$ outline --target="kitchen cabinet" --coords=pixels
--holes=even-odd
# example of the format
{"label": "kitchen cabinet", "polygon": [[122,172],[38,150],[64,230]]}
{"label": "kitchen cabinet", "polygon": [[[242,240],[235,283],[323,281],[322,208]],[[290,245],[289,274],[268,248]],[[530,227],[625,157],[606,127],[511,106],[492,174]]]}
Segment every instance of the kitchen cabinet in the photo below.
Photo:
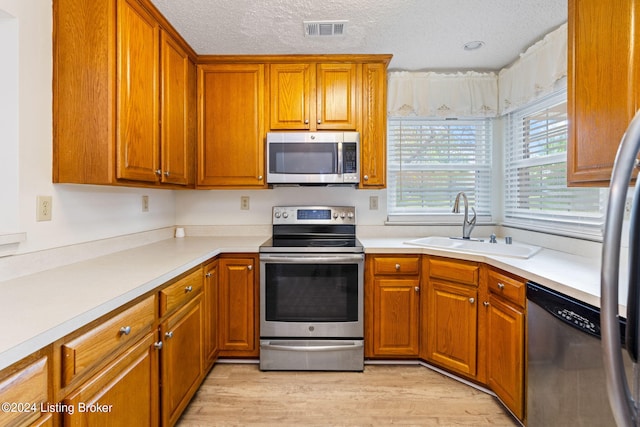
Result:
{"label": "kitchen cabinet", "polygon": [[53,182],[141,186],[180,188],[194,184],[193,152],[195,144],[195,121],[189,117],[195,113],[195,94],[194,53],[148,0],[57,0],[54,4],[53,82]]}
{"label": "kitchen cabinet", "polygon": [[205,372],[209,370],[216,360],[219,351],[218,336],[218,307],[219,293],[218,289],[219,273],[218,261],[214,260],[204,265],[204,281],[203,296],[204,318],[204,336]]}
{"label": "kitchen cabinet", "polygon": [[48,403],[52,402],[52,391],[50,387],[51,367],[50,348],[47,348],[11,366],[0,373],[0,403],[14,405],[0,411],[0,425],[33,426],[53,426],[53,416],[51,411],[42,410]]}
{"label": "kitchen cabinet", "polygon": [[484,338],[486,342],[486,364],[487,384],[510,410],[520,419],[524,419],[525,328],[526,283],[524,279],[506,273],[488,266],[488,278],[487,283],[489,291],[487,300],[483,302],[487,318]]}
{"label": "kitchen cabinet", "polygon": [[386,105],[387,89],[386,63],[364,63],[362,74],[362,91],[360,137],[360,155],[361,161],[360,170],[361,178],[359,187],[364,189],[381,188],[386,188],[386,139],[387,109]]}
{"label": "kitchen cabinet", "polygon": [[272,130],[353,130],[357,129],[358,105],[358,65],[354,63],[293,63],[283,64],[270,64],[270,126]]}
{"label": "kitchen cabinet", "polygon": [[419,356],[420,304],[420,256],[398,256],[372,255],[366,257],[365,289],[365,357],[373,358],[377,357],[392,358],[396,357],[405,358],[414,358]]}
{"label": "kitchen cabinet", "polygon": [[202,327],[202,303],[201,294],[195,296],[191,302],[180,309],[161,324],[161,334],[163,341],[161,364],[162,380],[162,425],[170,426],[174,424],[197,390],[204,375],[204,355]]}
{"label": "kitchen cabinet", "polygon": [[634,24],[640,17],[640,11],[634,1],[617,2],[614,8],[609,3],[584,0],[569,0],[568,29],[569,48],[568,61],[568,103],[569,135],[567,155],[568,185],[607,186],[619,143],[626,128],[640,105],[640,32]]}
{"label": "kitchen cabinet", "polygon": [[203,287],[203,269],[199,267],[183,275],[177,280],[160,291],[160,333],[162,341],[161,366],[161,389],[162,425],[173,425],[189,402],[204,376],[205,363],[204,358],[203,313],[202,291]]}
{"label": "kitchen cabinet", "polygon": [[471,262],[435,257],[428,257],[424,263],[426,276],[428,281],[427,298],[425,309],[426,328],[423,334],[426,344],[423,355],[424,359],[454,372],[474,379],[477,375],[478,315],[478,304],[479,264]]}
{"label": "kitchen cabinet", "polygon": [[198,93],[199,101],[198,116],[197,183],[198,188],[264,188],[266,184],[265,175],[265,108],[264,104],[265,84],[265,65],[260,63],[206,63],[198,65]]}
{"label": "kitchen cabinet", "polygon": [[103,425],[124,427],[133,425],[155,427],[159,425],[158,350],[155,345],[155,333],[149,333],[125,351],[106,367],[65,398],[62,403],[75,410],[63,412],[63,426],[84,427]]}
{"label": "kitchen cabinet", "polygon": [[234,255],[230,254],[221,256],[218,261],[219,275],[219,334],[220,356],[229,357],[257,357],[259,353],[259,323],[258,310],[259,290],[256,280],[259,276],[257,272],[258,260],[257,255],[251,254]]}

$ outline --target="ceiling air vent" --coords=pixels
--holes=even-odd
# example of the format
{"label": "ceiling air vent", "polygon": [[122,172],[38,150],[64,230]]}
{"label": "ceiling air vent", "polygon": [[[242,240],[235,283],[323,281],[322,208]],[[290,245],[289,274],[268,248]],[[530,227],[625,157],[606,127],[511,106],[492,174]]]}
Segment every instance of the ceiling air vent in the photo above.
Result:
{"label": "ceiling air vent", "polygon": [[311,37],[322,36],[343,36],[345,33],[346,25],[348,21],[346,20],[341,20],[339,21],[303,21],[304,26],[305,36]]}

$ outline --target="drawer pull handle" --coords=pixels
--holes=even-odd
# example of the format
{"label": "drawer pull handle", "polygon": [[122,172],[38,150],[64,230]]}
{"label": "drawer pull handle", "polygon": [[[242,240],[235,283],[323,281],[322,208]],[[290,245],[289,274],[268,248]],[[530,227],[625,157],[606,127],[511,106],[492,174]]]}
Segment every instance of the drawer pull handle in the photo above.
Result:
{"label": "drawer pull handle", "polygon": [[401,264],[395,264],[395,267],[396,271],[399,271],[401,266],[399,265]]}
{"label": "drawer pull handle", "polygon": [[185,292],[191,292],[193,291],[193,287],[190,285],[185,287]]}
{"label": "drawer pull handle", "polygon": [[503,283],[498,283],[498,287],[500,290],[504,290],[505,286]]}
{"label": "drawer pull handle", "polygon": [[165,337],[168,339],[171,339],[173,337],[173,333],[174,332],[170,331],[165,333]]}
{"label": "drawer pull handle", "polygon": [[475,302],[475,298],[471,297],[473,298],[469,298],[469,302],[470,304],[474,304]]}
{"label": "drawer pull handle", "polygon": [[124,326],[119,329],[120,335],[129,335],[131,331],[131,327],[129,326]]}

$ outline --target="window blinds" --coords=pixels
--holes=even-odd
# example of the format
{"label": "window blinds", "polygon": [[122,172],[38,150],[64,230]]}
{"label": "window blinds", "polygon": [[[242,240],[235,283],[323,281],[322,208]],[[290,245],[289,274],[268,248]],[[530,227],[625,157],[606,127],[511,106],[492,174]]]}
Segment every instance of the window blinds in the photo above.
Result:
{"label": "window blinds", "polygon": [[527,107],[509,114],[506,121],[505,140],[504,224],[536,229],[542,231],[553,231],[560,234],[585,234],[591,236],[601,236],[606,192],[600,189],[588,188],[567,188],[566,182],[567,117],[566,106],[566,91],[561,91]]}
{"label": "window blinds", "polygon": [[436,216],[443,221],[451,220],[455,222],[459,221],[459,215],[453,215],[451,211],[457,193],[462,190],[467,194],[470,206],[476,209],[479,221],[491,221],[491,154],[492,128],[490,119],[459,120],[432,120],[404,118],[390,118],[388,124],[388,208],[389,220],[425,220],[424,216],[429,215],[431,220]]}

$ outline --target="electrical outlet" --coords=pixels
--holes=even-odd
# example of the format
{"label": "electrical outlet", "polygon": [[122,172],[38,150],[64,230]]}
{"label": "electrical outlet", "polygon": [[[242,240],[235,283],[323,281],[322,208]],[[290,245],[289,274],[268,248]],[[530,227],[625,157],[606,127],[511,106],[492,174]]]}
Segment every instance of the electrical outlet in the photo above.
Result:
{"label": "electrical outlet", "polygon": [[149,212],[149,196],[147,195],[143,195],[142,198],[142,212]]}
{"label": "electrical outlet", "polygon": [[379,201],[378,196],[370,196],[369,201],[369,209],[372,210],[378,210],[379,208]]}
{"label": "electrical outlet", "polygon": [[250,208],[250,197],[248,196],[241,196],[240,201],[240,209],[243,210],[249,210]]}
{"label": "electrical outlet", "polygon": [[52,196],[37,196],[37,204],[36,221],[51,221],[52,215]]}

